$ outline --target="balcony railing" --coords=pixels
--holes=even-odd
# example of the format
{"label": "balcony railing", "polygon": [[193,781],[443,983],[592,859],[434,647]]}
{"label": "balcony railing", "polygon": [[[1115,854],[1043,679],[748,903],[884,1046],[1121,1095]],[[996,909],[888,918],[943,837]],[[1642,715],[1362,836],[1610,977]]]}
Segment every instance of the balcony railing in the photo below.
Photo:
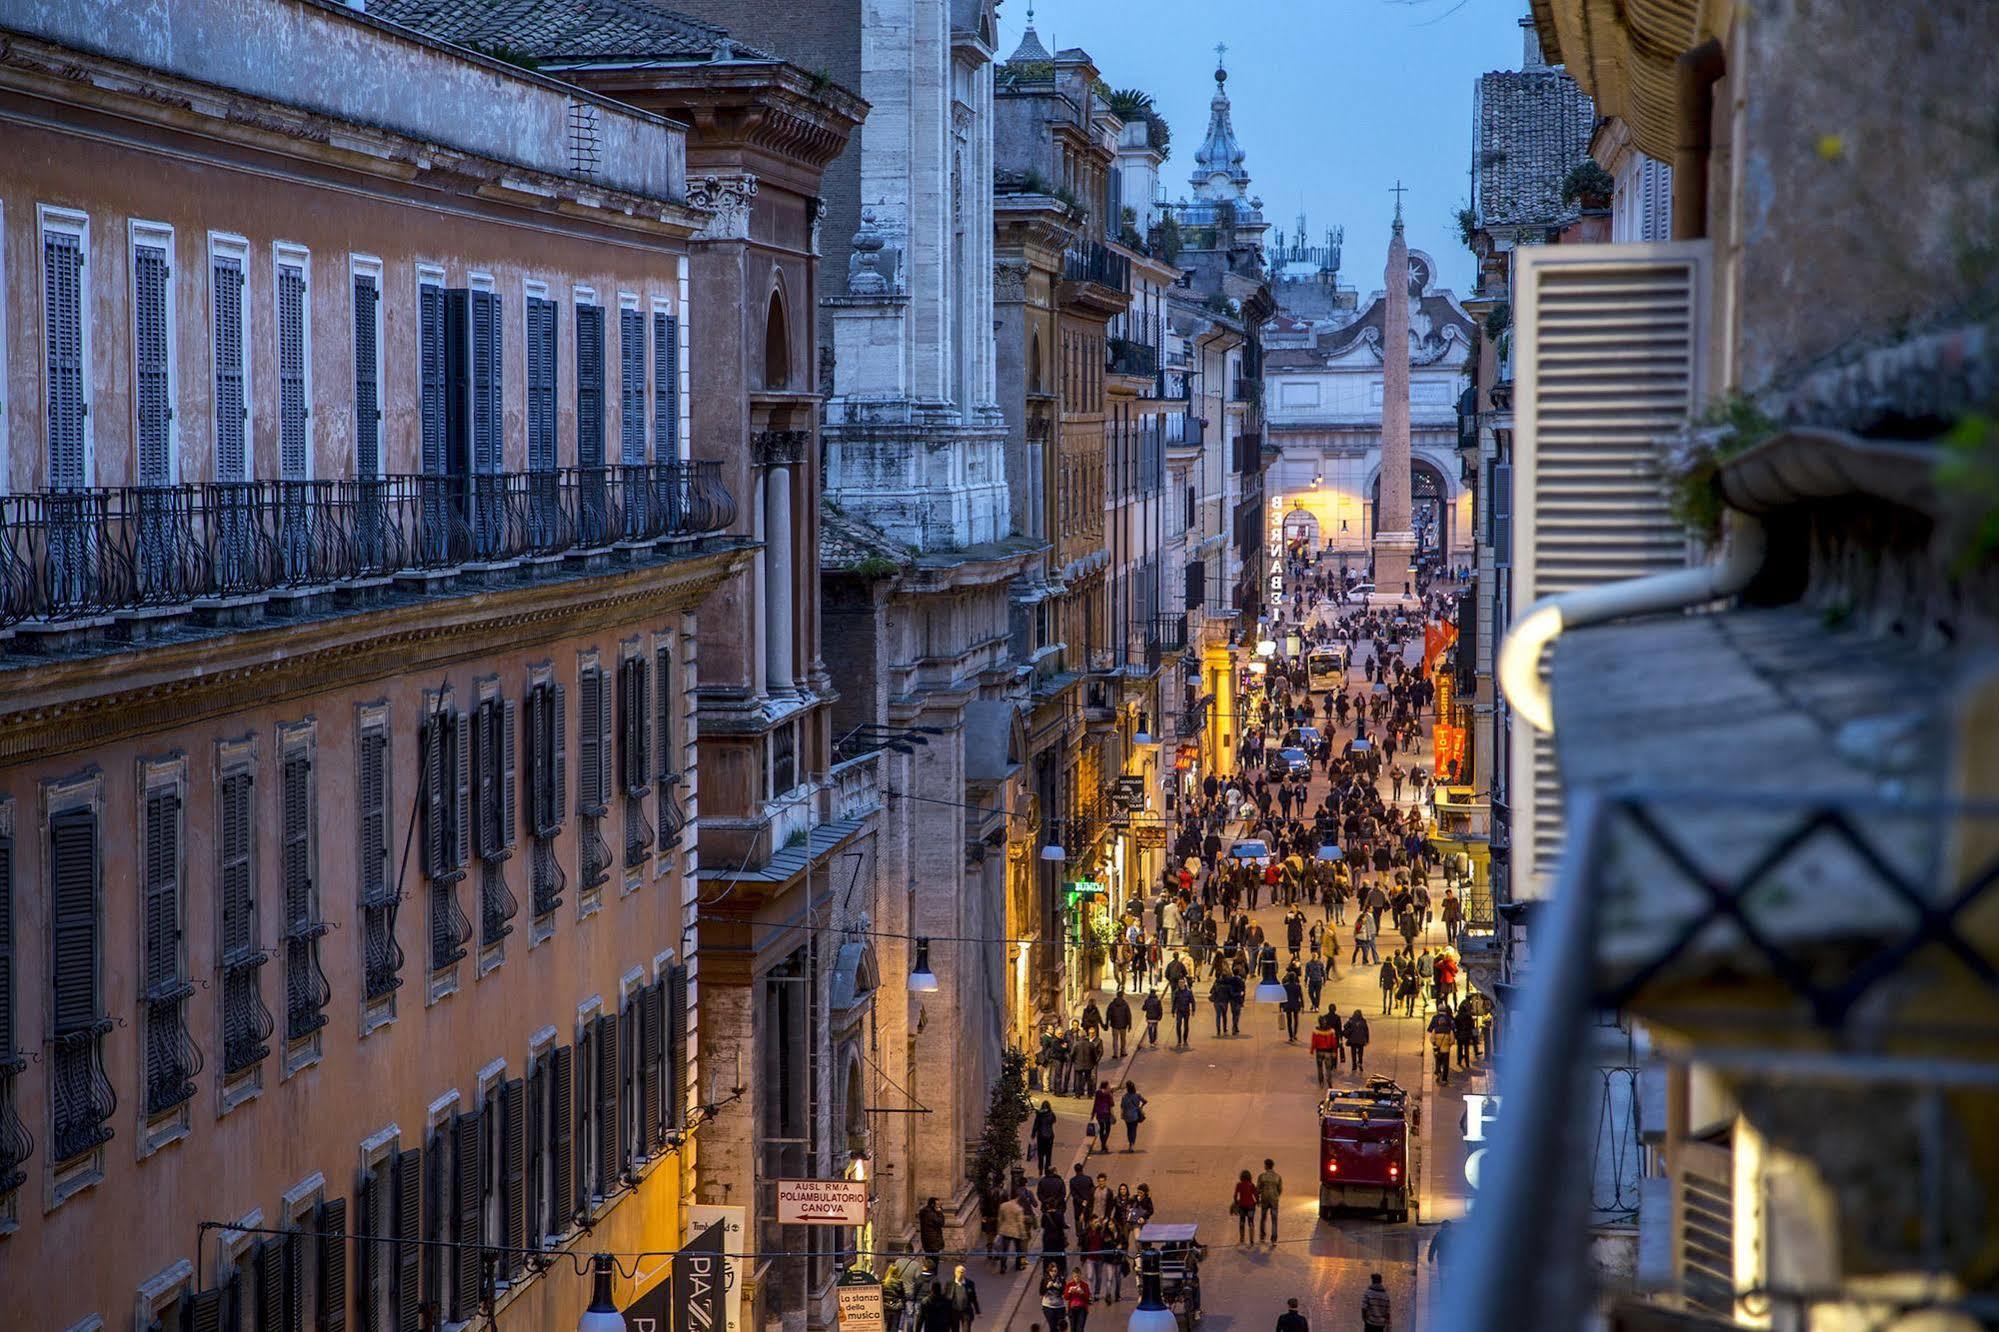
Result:
{"label": "balcony railing", "polygon": [[1178,652],[1184,650],[1188,644],[1187,616],[1183,614],[1156,616],[1152,622],[1151,640],[1164,652]]}
{"label": "balcony railing", "polygon": [[1115,374],[1153,377],[1157,372],[1157,350],[1153,346],[1113,336],[1106,343],[1108,369]]}
{"label": "balcony railing", "polygon": [[721,531],[734,522],[735,503],[722,484],[719,463],[703,462],[442,477],[409,474],[365,480],[279,481],[63,489],[0,497],[0,627],[29,620],[61,622],[138,609],[350,581]]}
{"label": "balcony railing", "polygon": [[1124,293],[1130,292],[1130,273],[1129,260],[1100,242],[1093,241],[1065,251],[1063,278],[1067,282],[1090,283]]}

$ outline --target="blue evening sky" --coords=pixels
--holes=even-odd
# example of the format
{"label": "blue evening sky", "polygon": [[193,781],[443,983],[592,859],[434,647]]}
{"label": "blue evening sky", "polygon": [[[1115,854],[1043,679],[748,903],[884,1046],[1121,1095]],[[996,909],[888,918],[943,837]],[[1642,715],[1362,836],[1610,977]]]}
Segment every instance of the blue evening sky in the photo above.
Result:
{"label": "blue evening sky", "polygon": [[[1192,157],[1206,130],[1217,42],[1226,42],[1233,123],[1267,220],[1290,233],[1302,205],[1314,242],[1333,224],[1346,227],[1342,279],[1365,296],[1381,286],[1396,178],[1408,186],[1404,207],[1409,244],[1435,257],[1443,280],[1463,298],[1471,287],[1474,263],[1458,237],[1454,213],[1468,201],[1474,82],[1482,72],[1520,67],[1522,0],[1192,0],[1034,0],[1035,27],[1049,50],[1080,46],[1090,53],[1109,86],[1149,91],[1173,130],[1172,155],[1162,168],[1169,199],[1186,196]],[[1028,0],[1005,0],[1000,10],[1000,58],[1012,53],[1025,26]]]}

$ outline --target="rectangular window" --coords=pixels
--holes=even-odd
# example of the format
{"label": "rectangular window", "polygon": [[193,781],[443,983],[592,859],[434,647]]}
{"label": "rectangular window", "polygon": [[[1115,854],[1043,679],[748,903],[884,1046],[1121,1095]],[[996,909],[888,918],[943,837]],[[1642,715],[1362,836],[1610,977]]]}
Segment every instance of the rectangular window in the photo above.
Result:
{"label": "rectangular window", "polygon": [[103,1013],[100,980],[102,942],[99,815],[93,790],[85,797],[93,803],[73,805],[49,815],[47,859],[51,895],[50,1004],[48,1076],[52,1118],[47,1157],[58,1170],[88,1157],[113,1134],[108,1122],[116,1100],[103,1066],[103,1038],[112,1025]]}
{"label": "rectangular window", "polygon": [[646,818],[645,803],[651,790],[652,774],[653,707],[651,696],[651,663],[642,651],[634,650],[621,661],[619,670],[618,697],[619,769],[625,805],[625,863],[627,870],[641,868],[649,858],[654,832]]}
{"label": "rectangular window", "polygon": [[773,795],[782,795],[793,789],[798,783],[796,759],[796,722],[785,722],[771,732],[771,790]]}
{"label": "rectangular window", "polygon": [[547,1204],[544,1224],[547,1236],[562,1236],[573,1230],[576,1212],[574,1178],[575,1138],[575,1052],[570,1046],[561,1046],[550,1052],[546,1070],[548,1148],[544,1196]]}
{"label": "rectangular window", "polygon": [[664,994],[666,1069],[664,1123],[667,1129],[677,1131],[687,1128],[688,1081],[689,1063],[688,1035],[689,973],[685,964],[675,964],[668,969]]}
{"label": "rectangular window", "polygon": [[498,1256],[500,1280],[517,1280],[523,1269],[523,1255],[517,1252],[527,1244],[526,1165],[528,1135],[526,1082],[518,1078],[501,1082],[492,1089],[486,1105],[487,1132],[495,1137],[488,1150],[486,1232],[492,1242],[509,1251]]}
{"label": "rectangular window", "polygon": [[254,778],[247,749],[224,758],[217,805],[219,957],[222,976],[222,1035],[225,1102],[233,1092],[248,1094],[257,1090],[252,1073],[268,1053],[274,1022],[262,999],[260,977],[267,956],[260,948],[256,882]]}
{"label": "rectangular window", "polygon": [[394,1216],[392,1232],[397,1238],[393,1279],[395,1332],[423,1332],[422,1304],[423,1212],[423,1154],[420,1149],[412,1148],[399,1153],[394,1162]]}
{"label": "rectangular window", "polygon": [[344,1197],[323,1200],[314,1211],[310,1228],[318,1233],[315,1243],[317,1251],[316,1326],[319,1332],[347,1332],[349,1245],[347,1241],[348,1202]]}
{"label": "rectangular window", "polygon": [[662,852],[677,846],[687,820],[680,799],[681,776],[678,767],[680,756],[674,715],[680,703],[675,689],[669,633],[657,636],[655,644],[656,680],[655,686],[656,716],[654,731],[655,777],[657,791],[656,834],[659,847]]}
{"label": "rectangular window", "polygon": [[[495,949],[512,930],[511,921],[519,908],[506,883],[503,870],[516,842],[517,811],[516,807],[518,704],[494,696],[482,698],[472,718],[472,799],[475,845],[480,861],[480,941],[482,950]],[[489,962],[482,956],[482,970]]]}
{"label": "rectangular window", "polygon": [[0,802],[0,1234],[12,1228],[12,1197],[27,1177],[22,1169],[32,1144],[18,1117],[15,1080],[26,1064],[20,1053],[16,1030],[16,992],[17,958],[14,921],[14,887],[15,847],[12,802]]}
{"label": "rectangular window", "polygon": [[531,685],[527,699],[528,790],[530,823],[534,841],[531,856],[532,913],[538,922],[543,922],[560,906],[565,878],[555,851],[555,838],[566,815],[566,689],[543,677]]}
{"label": "rectangular window", "polygon": [[679,361],[679,334],[677,317],[656,305],[652,314],[655,459],[663,464],[680,460]]}
{"label": "rectangular window", "polygon": [[288,1070],[318,1057],[318,1034],[326,1022],[325,1009],[331,993],[319,959],[319,942],[329,928],[321,919],[317,872],[315,737],[308,723],[281,734],[280,833],[287,1005],[286,1030]]}
{"label": "rectangular window", "polygon": [[161,224],[131,222],[132,266],[132,341],[137,479],[140,486],[165,486],[177,480],[176,392],[172,266],[173,230]]}
{"label": "rectangular window", "polygon": [[572,1134],[574,1174],[570,1182],[571,1215],[585,1221],[593,1212],[592,1200],[596,1190],[597,1171],[595,1130],[597,1122],[596,1023],[594,1015],[580,1019],[575,1049],[575,1082],[572,1098]]}
{"label": "rectangular window", "polygon": [[477,1317],[481,1270],[481,1246],[484,1242],[483,1207],[484,1156],[486,1121],[482,1108],[471,1111],[458,1110],[435,1125],[425,1152],[425,1176],[429,1204],[424,1213],[424,1238],[430,1242],[425,1255],[425,1300],[441,1315],[437,1323],[469,1322]]}
{"label": "rectangular window", "polygon": [[420,468],[424,475],[434,477],[446,476],[446,342],[442,269],[418,267],[418,325]]}
{"label": "rectangular window", "polygon": [[421,801],[425,872],[432,886],[430,968],[434,973],[451,967],[463,957],[472,929],[459,907],[455,887],[466,871],[470,827],[469,808],[470,727],[465,712],[450,709],[448,697],[431,697],[420,733]]}
{"label": "rectangular window", "polygon": [[176,1130],[185,1124],[184,1107],[193,1096],[200,1062],[186,1027],[186,1002],[194,988],[187,980],[183,930],[182,881],[182,785],[177,763],[162,763],[150,771],[142,770],[143,795],[141,832],[143,1032],[144,1115],[148,1128],[162,1120],[173,1120],[168,1129]]}
{"label": "rectangular window", "polygon": [[241,482],[250,478],[250,369],[245,353],[249,331],[250,312],[247,299],[247,242],[240,237],[210,233],[210,256],[215,476],[219,482]]}
{"label": "rectangular window", "polygon": [[489,286],[469,291],[470,369],[466,410],[470,419],[471,469],[477,475],[490,475],[503,470],[503,329],[500,297]]}
{"label": "rectangular window", "polygon": [[281,478],[288,480],[308,480],[314,472],[310,415],[310,345],[309,252],[302,247],[280,242],[274,247],[276,320],[279,386],[279,457]]}
{"label": "rectangular window", "polygon": [[381,308],[381,261],[356,255],[352,260],[355,421],[356,475],[363,480],[376,480],[384,475],[381,432],[383,398],[380,353],[382,333]]}
{"label": "rectangular window", "polygon": [[636,296],[622,296],[619,314],[620,401],[621,415],[620,428],[621,462],[629,467],[646,463],[646,426],[645,399],[646,393],[644,316],[638,308]]}
{"label": "rectangular window", "polygon": [[605,323],[603,307],[579,299],[576,306],[577,374],[577,467],[587,469],[601,469],[605,464]]}
{"label": "rectangular window", "polygon": [[527,464],[530,471],[543,472],[555,470],[558,464],[557,439],[557,304],[546,298],[545,288],[531,287],[526,306],[527,434],[528,442]]}
{"label": "rectangular window", "polygon": [[595,1019],[594,1056],[595,1085],[594,1196],[607,1199],[617,1190],[623,1171],[619,1129],[620,1092],[622,1083],[619,1016],[603,1013]]}
{"label": "rectangular window", "polygon": [[612,787],[612,712],[609,682],[593,653],[579,670],[579,772],[577,812],[580,816],[580,882],[583,895],[578,904],[585,912],[595,908],[594,894],[607,879],[611,859],[599,825],[607,813]]}
{"label": "rectangular window", "polygon": [[43,267],[45,424],[47,444],[47,487],[54,489],[93,485],[92,431],[88,415],[91,392],[89,306],[86,294],[89,227],[86,215],[45,207],[40,210]]}
{"label": "rectangular window", "polygon": [[[543,1249],[549,1228],[549,1138],[550,1050],[539,1050],[532,1055],[525,1090],[525,1147],[522,1201],[523,1221],[522,1247],[535,1250]],[[511,1275],[517,1276],[524,1266],[523,1255],[514,1255],[508,1261]]]}
{"label": "rectangular window", "polygon": [[356,792],[358,810],[357,859],[363,981],[363,1032],[394,1016],[394,993],[401,983],[400,974],[404,959],[396,938],[397,892],[392,876],[389,780],[390,740],[387,705],[379,704],[361,709],[358,722]]}

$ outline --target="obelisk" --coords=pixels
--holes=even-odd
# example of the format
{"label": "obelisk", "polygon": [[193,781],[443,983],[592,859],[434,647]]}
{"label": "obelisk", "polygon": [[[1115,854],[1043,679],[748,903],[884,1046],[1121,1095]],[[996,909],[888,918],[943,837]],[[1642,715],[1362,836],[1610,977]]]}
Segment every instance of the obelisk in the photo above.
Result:
{"label": "obelisk", "polygon": [[1375,600],[1393,604],[1414,595],[1414,576],[1411,564],[1416,543],[1411,512],[1411,468],[1409,407],[1409,269],[1398,183],[1396,208],[1385,276],[1384,326],[1382,331],[1383,371],[1379,496],[1373,541]]}

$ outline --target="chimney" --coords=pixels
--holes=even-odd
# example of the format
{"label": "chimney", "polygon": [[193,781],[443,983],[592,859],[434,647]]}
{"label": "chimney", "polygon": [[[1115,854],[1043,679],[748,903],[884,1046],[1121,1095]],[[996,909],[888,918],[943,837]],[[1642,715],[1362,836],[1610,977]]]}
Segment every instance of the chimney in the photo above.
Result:
{"label": "chimney", "polygon": [[1544,57],[1535,21],[1530,14],[1518,20],[1522,33],[1523,47],[1522,70],[1528,72],[1546,72],[1549,68]]}

